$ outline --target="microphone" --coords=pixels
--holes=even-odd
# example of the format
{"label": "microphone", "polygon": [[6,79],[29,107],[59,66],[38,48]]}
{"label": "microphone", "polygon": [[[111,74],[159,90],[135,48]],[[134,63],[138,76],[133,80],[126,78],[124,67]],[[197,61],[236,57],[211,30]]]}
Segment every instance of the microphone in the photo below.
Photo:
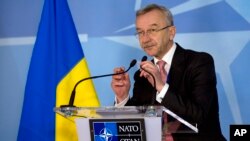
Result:
{"label": "microphone", "polygon": [[141,60],[141,62],[146,61],[147,60],[147,56],[143,56]]}
{"label": "microphone", "polygon": [[95,76],[84,78],[77,82],[74,87],[71,94],[70,100],[68,105],[62,105],[59,107],[75,107],[74,104],[74,102],[76,91],[77,86],[82,82],[90,79],[94,79],[104,77],[110,76],[123,74],[127,72],[133,67],[134,67],[137,62],[134,58],[131,62],[129,67],[126,71],[117,73],[103,75]]}
{"label": "microphone", "polygon": [[[156,91],[156,83],[155,78],[152,73],[151,73],[140,66],[140,68],[152,76],[153,80],[154,86],[153,86]],[[151,103],[151,105],[155,105],[154,104],[156,98],[155,97],[155,95],[153,95]],[[147,60],[147,56],[143,56],[141,60],[141,62],[146,61]]]}

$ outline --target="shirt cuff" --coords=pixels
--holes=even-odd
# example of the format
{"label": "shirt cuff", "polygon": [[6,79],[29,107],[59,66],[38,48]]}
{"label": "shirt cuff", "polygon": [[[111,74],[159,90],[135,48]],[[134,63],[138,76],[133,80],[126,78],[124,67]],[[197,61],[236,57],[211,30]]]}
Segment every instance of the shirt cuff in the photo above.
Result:
{"label": "shirt cuff", "polygon": [[156,95],[156,99],[160,104],[162,101],[162,100],[164,97],[169,87],[169,84],[166,83],[162,89],[158,94],[158,91]]}
{"label": "shirt cuff", "polygon": [[114,106],[119,108],[120,107],[124,107],[127,102],[129,99],[129,94],[122,102],[118,103],[117,102],[117,98],[115,96],[115,105]]}

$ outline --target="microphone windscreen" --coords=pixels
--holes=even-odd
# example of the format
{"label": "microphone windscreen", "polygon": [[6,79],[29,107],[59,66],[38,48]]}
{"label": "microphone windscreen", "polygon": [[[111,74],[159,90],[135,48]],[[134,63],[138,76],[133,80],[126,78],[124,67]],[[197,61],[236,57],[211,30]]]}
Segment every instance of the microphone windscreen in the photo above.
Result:
{"label": "microphone windscreen", "polygon": [[141,60],[141,62],[146,61],[147,60],[147,56],[143,56]]}
{"label": "microphone windscreen", "polygon": [[130,68],[134,66],[136,66],[134,65],[138,62],[134,59],[133,59],[130,64]]}

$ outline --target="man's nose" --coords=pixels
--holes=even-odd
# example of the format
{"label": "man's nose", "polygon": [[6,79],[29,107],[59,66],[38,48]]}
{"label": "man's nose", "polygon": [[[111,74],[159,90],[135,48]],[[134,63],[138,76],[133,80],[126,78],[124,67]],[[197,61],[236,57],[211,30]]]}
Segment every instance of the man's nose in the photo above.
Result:
{"label": "man's nose", "polygon": [[149,34],[145,33],[147,34],[145,34],[139,39],[143,42],[141,43],[146,43],[150,41],[151,40],[151,36],[150,38]]}

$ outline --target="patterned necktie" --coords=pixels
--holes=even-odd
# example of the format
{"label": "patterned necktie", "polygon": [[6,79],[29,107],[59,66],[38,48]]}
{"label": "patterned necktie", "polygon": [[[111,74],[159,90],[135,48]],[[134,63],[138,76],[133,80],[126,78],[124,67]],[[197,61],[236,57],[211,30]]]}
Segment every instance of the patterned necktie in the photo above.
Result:
{"label": "patterned necktie", "polygon": [[[166,123],[168,122],[167,118],[167,114],[164,112],[162,116],[163,116],[163,121],[164,123],[163,128],[163,135],[164,133],[163,141],[174,141],[174,140],[171,134],[169,133],[167,133],[167,129],[164,129],[164,128],[168,128],[167,127]],[[157,64],[159,67],[159,69],[162,81],[165,82],[166,82],[167,78],[167,73],[165,69],[166,62],[162,60],[159,60],[157,63]]]}

